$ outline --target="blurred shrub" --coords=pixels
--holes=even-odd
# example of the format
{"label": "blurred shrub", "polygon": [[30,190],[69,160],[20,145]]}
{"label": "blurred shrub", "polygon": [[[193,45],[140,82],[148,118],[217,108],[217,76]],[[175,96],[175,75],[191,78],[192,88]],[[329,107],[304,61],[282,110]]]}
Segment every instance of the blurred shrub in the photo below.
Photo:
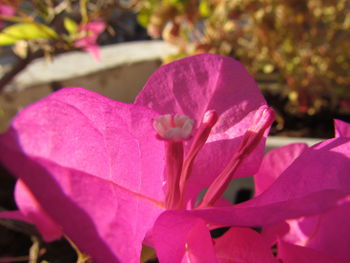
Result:
{"label": "blurred shrub", "polygon": [[136,27],[135,14],[129,9],[130,1],[101,0],[0,0],[0,53],[11,54],[10,49],[18,57],[10,66],[5,69],[0,66],[0,92],[13,79],[18,72],[24,69],[33,59],[44,56],[49,59],[55,54],[73,50],[82,50],[90,52],[99,61],[99,44],[113,43],[133,39],[142,39],[142,35],[144,31],[139,34]]}
{"label": "blurred shrub", "polygon": [[178,46],[180,52],[169,60],[198,53],[209,52],[237,58],[243,62],[258,79],[261,74],[268,74],[269,78],[280,83],[279,94],[288,97],[289,101],[288,108],[289,112],[314,114],[326,107],[342,112],[350,113],[350,94],[349,90],[350,82],[350,39],[349,35],[350,23],[349,1],[345,0],[334,1],[330,0],[230,0],[166,0],[162,1],[150,0],[135,1],[135,8],[138,13],[138,21],[147,28],[149,34],[155,38],[163,37],[167,41]]}
{"label": "blurred shrub", "polygon": [[3,24],[6,23],[3,27],[0,33],[0,46],[13,45],[13,49],[16,54],[21,57],[26,57],[29,52],[40,50],[47,54],[53,53],[58,50],[62,51],[76,48],[75,42],[87,36],[91,35],[91,29],[87,30],[85,28],[90,22],[101,21],[102,24],[104,16],[110,9],[111,1],[107,1],[103,4],[99,1],[94,1],[82,0],[78,1],[70,0],[57,1],[51,0],[43,1],[31,0],[33,1],[17,0],[12,1],[8,0],[1,0],[0,3],[2,7],[12,10],[11,12],[3,13],[0,12],[0,20]]}

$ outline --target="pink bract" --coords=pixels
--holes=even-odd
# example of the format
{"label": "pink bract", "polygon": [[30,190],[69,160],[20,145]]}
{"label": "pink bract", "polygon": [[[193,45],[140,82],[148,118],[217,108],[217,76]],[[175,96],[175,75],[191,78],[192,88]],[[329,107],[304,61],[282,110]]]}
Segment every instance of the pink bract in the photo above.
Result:
{"label": "pink bract", "polygon": [[[158,190],[162,188],[162,179],[159,175],[163,170],[163,144],[154,137],[147,135],[154,133],[149,121],[157,114],[144,107],[116,102],[89,91],[77,88],[70,88],[56,93],[24,110],[12,125],[12,129],[1,137],[1,159],[11,167],[13,172],[23,180],[43,208],[64,232],[69,237],[85,252],[92,256],[98,262],[135,262],[140,255],[141,245],[146,232],[162,209],[161,203],[163,192]],[[44,236],[48,237],[49,232],[44,232]],[[56,228],[49,231],[55,234]]]}
{"label": "pink bract", "polygon": [[96,21],[91,21],[89,22],[85,25],[79,27],[79,32],[85,34],[85,36],[74,42],[74,46],[78,48],[82,48],[85,52],[90,52],[97,61],[100,61],[100,49],[98,45],[96,44],[98,38],[101,33],[105,30],[106,26],[105,22],[100,20],[94,20]]}
{"label": "pink bract", "polygon": [[[268,226],[267,231],[271,237],[271,229],[274,233],[275,241],[281,239],[278,243],[279,257],[285,262],[348,262],[350,258],[348,250],[348,245],[350,241],[350,228],[348,223],[350,219],[350,205],[349,200],[350,194],[336,203],[334,208],[316,215],[286,221],[289,229],[281,228],[278,226]],[[312,149],[317,149],[328,148],[336,153],[337,144],[341,144],[341,141],[348,141],[350,124],[337,120],[335,122],[335,134],[338,139],[329,140],[313,147],[309,148],[302,144],[294,144],[274,149],[265,157],[259,172],[255,176],[256,187],[263,191],[275,183],[284,170],[288,171],[293,164],[294,160],[297,164],[298,159],[302,159],[306,153]],[[319,185],[324,184],[332,176],[339,178],[335,173],[325,170],[320,172]],[[322,167],[322,162],[329,166],[327,157],[313,161],[314,165]],[[345,143],[341,151],[343,155],[349,156],[349,144]],[[304,179],[303,183],[307,183]],[[338,158],[343,158],[339,155]]]}
{"label": "pink bract", "polygon": [[8,5],[2,4],[0,4],[0,14],[6,16],[12,16],[16,13],[15,12],[14,8]]}
{"label": "pink bract", "polygon": [[[219,174],[229,161],[233,153],[237,152],[243,136],[253,122],[254,114],[260,106],[265,105],[265,101],[254,80],[240,63],[229,58],[206,54],[194,56],[189,59],[180,60],[162,67],[153,74],[137,97],[134,103],[143,105],[154,109],[162,115],[167,113],[185,115],[198,122],[202,119],[206,111],[213,109],[217,112],[219,119],[210,134],[207,142],[196,158],[189,184],[188,191],[194,199],[201,189],[208,186],[213,179]],[[264,145],[262,142],[255,153],[248,157],[234,177],[241,177],[251,175],[256,171],[264,150]],[[190,141],[185,146],[185,150],[189,149]]]}
{"label": "pink bract", "polygon": [[335,132],[335,137],[350,137],[350,124],[340,120],[334,120]]}
{"label": "pink bract", "polygon": [[[8,5],[2,4],[0,4],[0,15],[7,16],[13,16],[15,13],[15,9],[12,7]],[[0,30],[4,25],[5,23],[0,19]]]}
{"label": "pink bract", "polygon": [[203,263],[201,262],[216,263],[227,263],[231,262],[244,263],[277,263],[277,259],[273,255],[269,245],[263,237],[254,230],[247,228],[243,228],[233,227],[222,236],[216,239],[212,239],[204,220],[196,217],[190,216],[185,217],[181,216],[175,216],[168,212],[165,212],[157,219],[153,234],[154,241],[156,245],[157,254],[160,262],[167,262],[171,263],[182,262]]}
{"label": "pink bract", "polygon": [[20,178],[16,183],[15,190],[15,197],[16,203],[19,209],[30,223],[36,225],[39,231],[42,235],[44,240],[49,242],[61,238],[63,234],[60,226],[55,223],[47,213],[43,209],[40,204],[35,198],[28,188]]}
{"label": "pink bract", "polygon": [[242,263],[278,263],[277,259],[273,255],[271,249],[269,245],[266,241],[260,234],[253,230],[248,228],[244,228],[232,227],[221,237],[215,240],[215,249],[218,262],[223,263],[229,263],[233,262]]}
{"label": "pink bract", "polygon": [[[191,251],[191,258],[200,258],[202,253],[209,259],[215,256],[208,228],[220,226],[261,226],[279,223],[285,220],[319,213],[333,207],[349,193],[350,180],[347,175],[349,168],[349,139],[341,137],[306,150],[285,169],[275,180],[269,179],[262,192],[252,200],[236,205],[217,206],[221,201],[216,194],[233,179],[244,176],[252,176],[257,172],[263,155],[265,138],[273,118],[273,111],[266,106],[263,98],[254,81],[239,62],[232,59],[209,54],[203,54],[181,60],[162,67],[153,75],[137,98],[135,104],[127,104],[110,100],[95,93],[79,88],[63,89],[23,110],[14,120],[8,132],[0,136],[0,160],[17,176],[23,181],[33,195],[33,201],[40,205],[36,212],[45,217],[43,210],[53,223],[49,231],[39,228],[48,239],[54,237],[51,233],[63,232],[84,252],[91,256],[96,262],[138,262],[143,241],[155,248],[161,260],[170,256],[171,247],[179,247],[172,252],[176,259],[183,260],[187,251]],[[186,115],[196,122],[192,137],[183,141],[159,140],[151,123],[158,117],[165,114]],[[193,149],[193,145],[198,145],[198,153],[188,167],[184,190],[168,202],[169,192],[169,174],[178,174],[183,172],[177,162],[182,160],[181,146],[185,160]],[[206,203],[195,204],[198,193],[207,186],[212,194]],[[207,112],[214,113],[208,122],[204,117]],[[29,208],[22,206],[22,214],[27,214]],[[164,236],[169,236],[168,246],[164,241]],[[198,238],[203,239],[205,243],[198,243]]]}
{"label": "pink bract", "polygon": [[263,160],[258,172],[254,177],[255,183],[255,195],[262,193],[271,186],[271,185],[297,157],[308,148],[306,144],[302,143],[296,143],[276,148],[271,150]]}

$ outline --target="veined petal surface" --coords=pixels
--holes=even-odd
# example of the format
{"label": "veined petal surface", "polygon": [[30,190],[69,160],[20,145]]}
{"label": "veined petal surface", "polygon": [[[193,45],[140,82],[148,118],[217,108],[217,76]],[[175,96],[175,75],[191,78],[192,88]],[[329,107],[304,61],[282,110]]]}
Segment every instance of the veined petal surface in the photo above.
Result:
{"label": "veined petal surface", "polygon": [[[233,154],[237,152],[243,135],[253,123],[254,114],[259,107],[266,104],[264,99],[254,80],[241,64],[234,59],[211,54],[202,54],[176,61],[160,68],[153,74],[137,97],[135,103],[149,107],[162,114],[176,114],[186,115],[197,122],[201,121],[206,111],[214,110],[218,113],[219,119],[212,131],[205,146],[199,153],[194,163],[193,171],[188,184],[188,192],[196,196],[201,189],[209,185],[228,163]],[[261,144],[247,159],[235,175],[236,177],[249,176],[256,172],[263,155],[265,139]],[[190,140],[187,145],[191,144]]]}
{"label": "veined petal surface", "polygon": [[138,262],[143,238],[163,209],[163,191],[164,149],[162,143],[156,139],[151,123],[156,113],[144,107],[116,102],[92,92],[78,88],[70,88],[61,90],[25,109],[15,118],[9,131],[0,137],[0,159],[13,173],[23,180],[48,215],[62,227],[62,231],[83,251],[91,255],[96,262],[117,262],[121,260],[125,262]]}

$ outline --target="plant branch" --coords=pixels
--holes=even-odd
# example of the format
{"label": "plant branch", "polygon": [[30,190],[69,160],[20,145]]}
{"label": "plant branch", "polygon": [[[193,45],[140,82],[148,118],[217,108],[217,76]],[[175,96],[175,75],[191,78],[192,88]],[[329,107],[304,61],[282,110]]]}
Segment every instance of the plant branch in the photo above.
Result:
{"label": "plant branch", "polygon": [[33,53],[29,53],[27,57],[23,59],[18,60],[10,70],[4,74],[2,78],[0,80],[0,94],[5,87],[5,86],[11,82],[17,74],[26,68],[33,60],[42,56],[43,54],[44,53],[40,50]]}

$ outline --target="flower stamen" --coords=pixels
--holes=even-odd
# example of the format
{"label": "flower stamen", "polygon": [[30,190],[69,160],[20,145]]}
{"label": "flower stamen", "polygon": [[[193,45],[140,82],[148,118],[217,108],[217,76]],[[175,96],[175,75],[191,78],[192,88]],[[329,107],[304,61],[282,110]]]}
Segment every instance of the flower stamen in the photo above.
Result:
{"label": "flower stamen", "polygon": [[183,158],[184,154],[183,145],[183,140],[189,139],[191,135],[194,121],[186,116],[174,115],[166,114],[168,115],[163,115],[154,120],[153,126],[157,132],[158,138],[165,141],[165,157],[166,161],[165,176],[165,191],[166,195],[165,200],[165,204],[168,209],[178,209],[181,203],[181,195],[179,185],[181,173],[183,165]]}
{"label": "flower stamen", "polygon": [[175,115],[167,114],[157,117],[153,122],[153,126],[157,133],[158,138],[163,140],[180,141],[189,139],[192,132],[194,121],[188,117],[184,115]]}
{"label": "flower stamen", "polygon": [[213,127],[216,123],[218,119],[218,116],[215,110],[210,110],[205,113],[201,123],[194,137],[193,141],[184,161],[183,167],[180,179],[180,192],[182,197],[185,193],[187,181],[191,173],[193,165],[194,160],[200,150],[204,145],[208,138],[211,131]]}
{"label": "flower stamen", "polygon": [[270,126],[273,123],[275,115],[273,109],[266,106],[261,106],[255,114],[253,124],[244,135],[240,145],[238,151],[234,154],[229,163],[219,175],[212,183],[209,187],[202,201],[199,205],[200,208],[206,207],[210,207],[214,205],[217,200],[221,197],[233,178],[234,174],[240,166],[245,158],[255,150],[264,136],[265,132]]}

